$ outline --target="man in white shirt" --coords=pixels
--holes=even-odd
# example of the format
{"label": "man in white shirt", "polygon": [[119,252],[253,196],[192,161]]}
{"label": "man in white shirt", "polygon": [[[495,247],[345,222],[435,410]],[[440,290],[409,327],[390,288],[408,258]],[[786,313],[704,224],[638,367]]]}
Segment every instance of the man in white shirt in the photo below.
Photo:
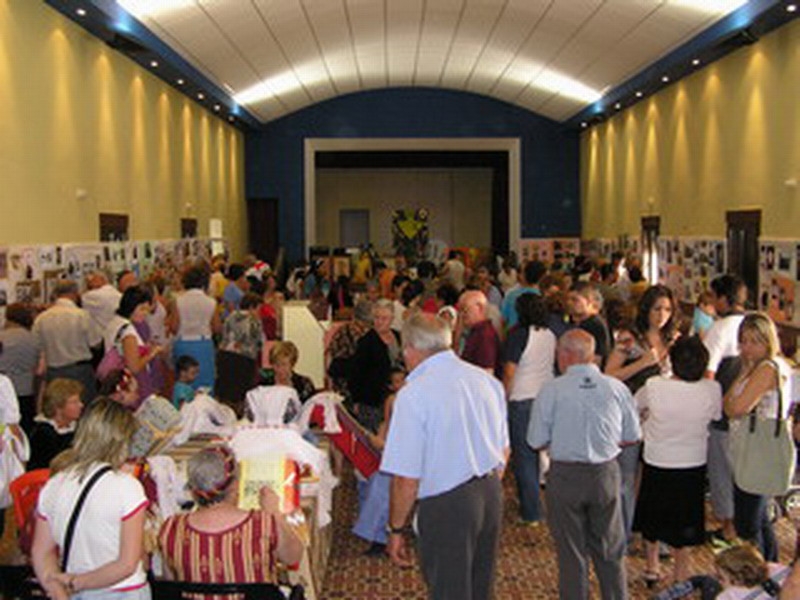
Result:
{"label": "man in white shirt", "polygon": [[[709,352],[709,361],[705,377],[716,379],[721,384],[723,395],[737,376],[740,364],[738,360],[739,351],[738,336],[739,327],[743,319],[748,290],[745,283],[738,276],[728,274],[715,278],[711,283],[711,288],[717,313],[721,316],[709,329],[703,341]],[[712,422],[709,427],[708,458],[708,473],[711,503],[715,515],[722,525],[722,536],[729,541],[735,539],[736,534],[733,522],[734,511],[732,461],[729,450],[728,435],[728,420],[724,418]]]}
{"label": "man in white shirt", "polygon": [[110,284],[106,274],[99,270],[90,274],[86,279],[88,290],[84,292],[81,298],[82,307],[88,312],[91,318],[95,335],[102,337],[108,324],[117,311],[122,294]]}
{"label": "man in white shirt", "polygon": [[84,388],[82,399],[85,404],[94,398],[96,387],[91,348],[99,344],[102,338],[95,333],[89,314],[77,306],[78,288],[76,281],[64,280],[57,284],[54,292],[55,302],[51,307],[39,315],[34,322],[32,330],[38,349],[43,353],[46,366],[46,378],[48,382],[57,378],[73,379],[83,384]]}

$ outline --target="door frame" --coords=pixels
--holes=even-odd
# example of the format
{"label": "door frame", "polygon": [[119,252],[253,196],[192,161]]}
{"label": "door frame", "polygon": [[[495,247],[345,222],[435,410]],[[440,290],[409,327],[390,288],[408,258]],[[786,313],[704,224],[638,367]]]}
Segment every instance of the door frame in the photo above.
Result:
{"label": "door frame", "polygon": [[521,234],[521,138],[305,138],[304,143],[304,214],[305,226],[304,245],[306,257],[310,248],[316,244],[316,153],[336,151],[504,151],[508,153],[508,242],[510,251],[517,251]]}

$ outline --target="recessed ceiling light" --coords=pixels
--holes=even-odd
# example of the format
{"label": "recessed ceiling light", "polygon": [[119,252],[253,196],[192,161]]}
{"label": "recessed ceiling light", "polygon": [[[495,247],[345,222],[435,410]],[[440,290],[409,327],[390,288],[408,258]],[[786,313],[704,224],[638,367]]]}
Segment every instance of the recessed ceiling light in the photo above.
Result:
{"label": "recessed ceiling light", "polygon": [[221,105],[219,104],[215,104],[213,108],[214,108],[214,110],[218,112],[221,108]]}
{"label": "recessed ceiling light", "polygon": [[692,65],[695,66],[699,65],[701,61],[697,58],[696,58],[692,60]]}
{"label": "recessed ceiling light", "polygon": [[205,97],[205,95],[201,92],[200,91],[197,95],[197,97],[199,100],[203,100]]}
{"label": "recessed ceiling light", "polygon": [[153,68],[157,68],[159,65],[158,61],[154,60],[151,60],[150,62],[150,66]]}
{"label": "recessed ceiling light", "polygon": [[234,122],[235,119],[233,115],[230,115],[229,114],[228,119],[230,122]]}
{"label": "recessed ceiling light", "polygon": [[669,76],[665,75],[663,77],[662,75],[661,81],[665,83],[669,82],[670,80]]}
{"label": "recessed ceiling light", "polygon": [[638,90],[635,94],[637,98],[639,98],[643,97],[643,92],[639,91]]}
{"label": "recessed ceiling light", "polygon": [[184,85],[184,79],[180,78],[175,82],[179,85]]}
{"label": "recessed ceiling light", "polygon": [[86,15],[87,13],[85,9],[81,8],[77,8],[79,9],[76,9],[76,14],[81,17],[87,16]]}
{"label": "recessed ceiling light", "polygon": [[795,4],[788,4],[786,8],[787,12],[788,12],[792,13],[797,11],[797,5]]}
{"label": "recessed ceiling light", "polygon": [[622,106],[620,102],[617,102],[614,106],[615,109],[617,110],[621,109]]}
{"label": "recessed ceiling light", "polygon": [[584,121],[580,123],[582,128],[586,128],[588,125],[588,123]]}

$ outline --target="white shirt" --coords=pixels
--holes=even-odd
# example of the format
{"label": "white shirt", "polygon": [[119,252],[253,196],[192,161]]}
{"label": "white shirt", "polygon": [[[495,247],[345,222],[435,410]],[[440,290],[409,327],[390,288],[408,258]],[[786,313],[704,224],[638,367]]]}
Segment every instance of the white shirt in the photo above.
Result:
{"label": "white shirt", "polygon": [[[778,370],[781,383],[782,400],[781,413],[781,417],[785,419],[788,418],[792,402],[793,384],[793,374],[792,369],[786,361],[780,357],[775,357],[774,361],[778,366]],[[756,413],[760,418],[767,419],[772,419],[776,418],[778,412],[779,398],[777,388],[773,388],[762,395],[755,407]],[[731,392],[736,396],[742,392],[749,379],[749,377],[739,381]],[[732,421],[741,423],[745,421],[747,417],[741,417]],[[774,372],[774,368],[771,364],[770,370]]]}
{"label": "white shirt", "polygon": [[75,305],[73,301],[67,298],[58,298],[52,307],[43,312],[35,319],[32,330],[36,340],[37,347],[44,352],[46,363],[49,368],[57,368],[83,361],[88,361],[92,358],[91,347],[99,343],[101,337],[100,332],[95,332],[88,313]]}
{"label": "white shirt", "polygon": [[[147,507],[148,503],[141,484],[133,477],[125,473],[112,471],[103,475],[88,494],[77,523],[72,541],[67,572],[79,574],[89,572],[119,557],[122,523]],[[50,527],[51,534],[60,548],[63,544],[66,529],[78,496],[85,482],[102,464],[97,464],[91,468],[82,482],[72,470],[61,472],[52,477],[42,489],[38,499],[37,513]],[[118,591],[140,587],[146,584],[146,574],[140,562],[132,575],[106,588]]]}
{"label": "white shirt", "polygon": [[635,398],[640,414],[646,413],[642,426],[644,437],[644,459],[647,464],[662,468],[693,468],[706,464],[707,455],[708,423],[721,418],[722,408],[721,388],[718,382],[708,379],[692,382],[658,376],[649,379],[636,394]]}
{"label": "white shirt", "polygon": [[709,362],[707,368],[708,371],[716,372],[720,363],[724,358],[737,356],[739,352],[738,333],[739,327],[744,317],[744,314],[732,314],[717,320],[709,329],[703,341],[709,352]]}
{"label": "white shirt", "polygon": [[82,306],[89,314],[98,337],[103,335],[108,324],[115,315],[122,295],[116,288],[109,284],[102,285],[102,287],[87,291],[82,295],[81,300]]}
{"label": "white shirt", "polygon": [[177,337],[186,341],[194,341],[204,338],[210,338],[212,334],[211,329],[211,321],[217,306],[216,301],[200,289],[190,289],[179,295],[176,299],[176,303],[180,321]]}
{"label": "white shirt", "polygon": [[168,336],[165,323],[167,315],[167,311],[161,302],[154,300],[154,310],[146,316],[146,321],[149,327],[151,334],[151,342],[164,346],[168,341]]}
{"label": "white shirt", "polygon": [[0,425],[14,425],[19,423],[21,418],[20,413],[18,399],[12,381],[7,376],[0,374]]}
{"label": "white shirt", "polygon": [[134,336],[138,347],[145,345],[131,321],[119,315],[115,315],[108,324],[104,333],[104,341],[105,351],[108,352],[112,347],[116,347],[118,352],[123,356],[122,341],[125,337]]}
{"label": "white shirt", "polygon": [[554,370],[556,346],[556,337],[548,328],[529,327],[527,331],[527,341],[519,360],[515,361],[517,365],[512,381],[509,401],[517,401],[536,398],[542,386],[554,378]]}

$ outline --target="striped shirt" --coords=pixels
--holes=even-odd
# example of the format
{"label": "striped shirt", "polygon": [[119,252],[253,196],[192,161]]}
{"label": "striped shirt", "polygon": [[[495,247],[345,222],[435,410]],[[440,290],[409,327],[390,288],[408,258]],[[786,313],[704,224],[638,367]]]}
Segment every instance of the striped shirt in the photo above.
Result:
{"label": "striped shirt", "polygon": [[171,517],[163,524],[159,536],[159,542],[165,563],[176,580],[197,583],[273,583],[277,581],[275,552],[277,541],[273,519],[255,509],[242,521],[227,529],[217,532],[204,532],[193,527],[189,520],[190,514],[181,514]]}

